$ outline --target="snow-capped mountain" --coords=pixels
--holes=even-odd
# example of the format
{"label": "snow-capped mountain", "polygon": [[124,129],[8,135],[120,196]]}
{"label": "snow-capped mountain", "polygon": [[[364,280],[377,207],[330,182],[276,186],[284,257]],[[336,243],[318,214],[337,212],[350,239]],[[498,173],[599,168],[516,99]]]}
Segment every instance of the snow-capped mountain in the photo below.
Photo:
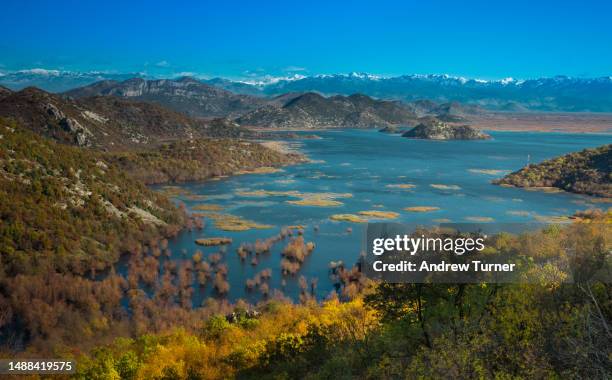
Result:
{"label": "snow-capped mountain", "polygon": [[[471,104],[494,110],[517,111],[553,111],[612,112],[612,77],[586,78],[576,78],[561,76],[521,80],[512,78],[506,78],[499,80],[487,80],[446,75],[442,74],[422,75],[384,76],[354,72],[347,74],[325,74],[306,76],[298,74],[278,77],[270,76],[233,80],[222,78],[200,79],[201,82],[239,94],[267,97],[288,93],[317,92],[326,95],[349,95],[358,93],[382,99],[390,99],[408,101],[426,99],[444,103],[455,101]],[[139,73],[122,74],[99,72],[78,72],[38,69],[0,73],[0,84],[14,90],[30,86],[34,86],[52,92],[62,92],[75,88],[106,80],[122,81],[132,78],[158,79]]]}
{"label": "snow-capped mountain", "polygon": [[78,87],[84,86],[96,82],[104,80],[114,80],[121,81],[136,77],[143,77],[143,73],[113,73],[93,71],[87,72],[64,71],[36,68],[34,69],[22,70],[3,73],[0,72],[0,84],[13,90],[20,90],[27,87],[37,87],[46,91],[53,92],[61,92]]}
{"label": "snow-capped mountain", "polygon": [[[289,80],[282,80],[265,85],[245,87],[246,92],[252,95],[258,92],[270,96],[291,92],[303,92],[314,91],[329,95],[336,94],[347,95],[359,93],[379,98],[412,101],[419,99],[427,99],[442,102],[456,101],[474,104],[491,109],[513,111],[533,110],[550,111],[579,111],[612,112],[612,77],[588,78],[574,78],[563,76],[523,80],[508,78],[497,80],[472,79],[447,75],[408,75],[393,77],[385,77],[359,73],[345,74],[319,75]],[[216,84],[234,91],[241,91],[226,84]]]}

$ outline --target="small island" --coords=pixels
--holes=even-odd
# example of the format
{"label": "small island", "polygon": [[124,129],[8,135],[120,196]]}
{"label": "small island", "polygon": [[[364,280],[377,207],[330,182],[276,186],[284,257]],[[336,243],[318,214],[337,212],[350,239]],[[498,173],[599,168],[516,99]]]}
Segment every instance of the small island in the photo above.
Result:
{"label": "small island", "polygon": [[600,147],[571,153],[535,164],[534,163],[493,182],[498,185],[528,188],[557,188],[569,192],[612,198],[612,143]]}
{"label": "small island", "polygon": [[480,140],[492,138],[489,135],[477,129],[467,125],[456,126],[437,120],[432,120],[421,123],[412,129],[402,134],[402,137],[405,137],[419,139],[442,140]]}

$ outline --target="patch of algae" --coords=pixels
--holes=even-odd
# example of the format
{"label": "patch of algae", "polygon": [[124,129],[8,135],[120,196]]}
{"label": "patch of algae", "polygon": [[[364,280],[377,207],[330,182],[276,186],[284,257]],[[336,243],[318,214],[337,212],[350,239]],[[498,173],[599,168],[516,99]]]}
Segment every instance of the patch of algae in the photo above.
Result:
{"label": "patch of algae", "polygon": [[369,211],[361,211],[357,213],[361,216],[364,216],[376,219],[393,219],[398,218],[399,214],[395,212],[385,211],[371,210],[367,210]]}
{"label": "patch of algae", "polygon": [[294,200],[288,201],[285,202],[293,205],[306,206],[329,207],[334,207],[343,205],[343,203],[335,200],[321,197],[309,197],[298,200]]}
{"label": "patch of algae", "polygon": [[436,184],[430,184],[430,187],[441,190],[459,190],[461,189],[458,185],[454,185]]}
{"label": "patch of algae", "polygon": [[252,229],[268,229],[274,227],[270,225],[260,224],[256,222],[250,220],[244,219],[238,216],[229,214],[216,213],[210,212],[212,213],[202,213],[202,215],[212,220],[216,228],[221,230],[230,231],[244,231]]}
{"label": "patch of algae", "polygon": [[404,208],[405,211],[412,212],[430,212],[440,210],[440,208],[439,207],[431,206],[416,206],[412,207],[408,207]]}
{"label": "patch of algae", "polygon": [[509,170],[488,169],[468,169],[469,172],[478,174],[493,175],[501,175],[510,172]]}
{"label": "patch of algae", "polygon": [[384,187],[390,188],[397,189],[412,189],[416,187],[416,185],[407,183],[402,183],[404,184],[389,184]]}
{"label": "patch of algae", "polygon": [[315,193],[303,193],[295,190],[285,191],[277,191],[263,190],[242,190],[236,191],[236,195],[247,197],[288,197],[297,198],[299,199],[286,201],[288,203],[293,205],[304,206],[332,207],[341,206],[343,203],[335,199],[340,198],[348,198],[352,197],[352,193],[333,193],[329,192]]}
{"label": "patch of algae", "polygon": [[224,208],[220,205],[216,204],[200,204],[192,207],[193,210],[204,211],[219,211],[223,209]]}
{"label": "patch of algae", "polygon": [[366,223],[368,219],[366,219],[354,214],[335,214],[330,216],[330,219],[336,221],[343,221],[355,223]]}

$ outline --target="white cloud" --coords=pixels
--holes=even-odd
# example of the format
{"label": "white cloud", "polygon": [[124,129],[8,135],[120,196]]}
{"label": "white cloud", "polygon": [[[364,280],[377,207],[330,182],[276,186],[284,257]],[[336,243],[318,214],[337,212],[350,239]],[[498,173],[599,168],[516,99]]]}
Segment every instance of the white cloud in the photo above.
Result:
{"label": "white cloud", "polygon": [[163,60],[158,62],[155,65],[155,66],[160,67],[169,67],[170,65],[169,61]]}

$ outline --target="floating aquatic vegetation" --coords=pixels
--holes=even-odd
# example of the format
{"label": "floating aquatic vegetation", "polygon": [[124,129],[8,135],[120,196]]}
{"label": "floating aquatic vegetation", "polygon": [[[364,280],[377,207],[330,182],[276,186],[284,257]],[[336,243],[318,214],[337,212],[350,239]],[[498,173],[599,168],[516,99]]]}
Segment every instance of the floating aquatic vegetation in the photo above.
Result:
{"label": "floating aquatic vegetation", "polygon": [[273,205],[278,204],[278,202],[270,201],[262,201],[242,200],[238,200],[240,201],[236,201],[233,205],[235,207],[246,207],[250,206],[255,207],[268,207]]}
{"label": "floating aquatic vegetation", "polygon": [[337,221],[343,221],[357,223],[366,223],[368,219],[366,219],[354,214],[335,214],[328,217],[332,220]]}
{"label": "floating aquatic vegetation", "polygon": [[322,197],[308,197],[298,200],[286,201],[286,203],[302,206],[330,207],[334,207],[343,205],[342,202]]}
{"label": "floating aquatic vegetation", "polygon": [[207,199],[207,197],[206,195],[196,194],[191,194],[183,197],[184,198],[188,200],[195,201],[202,201]]}
{"label": "floating aquatic vegetation", "polygon": [[506,214],[510,215],[517,216],[527,217],[531,215],[531,212],[522,210],[509,210],[511,211],[506,211]]}
{"label": "floating aquatic vegetation", "polygon": [[239,190],[235,192],[236,195],[246,197],[267,197],[278,196],[283,197],[281,196],[290,197],[301,197],[301,192],[293,190],[289,191],[273,191],[263,190],[259,190],[255,190],[247,191]]}
{"label": "floating aquatic vegetation", "polygon": [[510,172],[510,170],[492,169],[468,169],[469,172],[480,174],[491,175],[497,176],[495,175],[502,175]]}
{"label": "floating aquatic vegetation", "polygon": [[279,168],[271,167],[267,167],[263,166],[265,167],[259,167],[254,169],[246,170],[241,170],[234,172],[235,175],[252,174],[268,174],[280,172],[283,172],[284,170]]}
{"label": "floating aquatic vegetation", "polygon": [[462,188],[457,185],[453,185],[437,184],[430,184],[430,187],[441,190],[459,190]]}
{"label": "floating aquatic vegetation", "polygon": [[405,211],[412,212],[429,212],[441,210],[440,209],[439,207],[431,206],[414,206],[412,207],[408,207],[404,208]]}
{"label": "floating aquatic vegetation", "polygon": [[340,198],[348,198],[352,197],[352,193],[333,193],[329,192],[315,193],[303,193],[295,190],[287,191],[275,191],[261,190],[244,191],[237,191],[236,194],[240,196],[251,197],[288,197],[297,198],[299,199],[286,201],[287,203],[295,205],[303,206],[334,207],[342,205],[343,203],[335,199]]}
{"label": "floating aquatic vegetation", "polygon": [[204,216],[213,220],[214,224],[217,229],[228,231],[244,231],[252,229],[266,229],[274,227],[270,225],[260,224],[250,220],[244,219],[239,216],[229,214],[215,213],[210,213],[204,213]]}
{"label": "floating aquatic vegetation", "polygon": [[164,186],[158,191],[168,197],[175,198],[173,197],[184,196],[189,196],[193,194],[188,190],[182,187],[178,186],[167,185],[169,186]]}
{"label": "floating aquatic vegetation", "polygon": [[365,216],[376,219],[394,219],[398,217],[399,217],[399,213],[388,211],[369,210],[367,211],[359,211],[358,214],[362,216]]}
{"label": "floating aquatic vegetation", "polygon": [[494,218],[490,217],[480,216],[468,216],[470,217],[466,217],[465,220],[473,222],[485,223],[494,221]]}
{"label": "floating aquatic vegetation", "polygon": [[212,238],[204,238],[196,239],[195,242],[196,244],[206,246],[212,246],[229,244],[233,243],[231,238],[223,237],[214,237]]}
{"label": "floating aquatic vegetation", "polygon": [[193,210],[204,211],[219,211],[223,209],[224,208],[220,205],[216,204],[200,204],[192,207]]}
{"label": "floating aquatic vegetation", "polygon": [[384,187],[390,188],[399,189],[412,189],[416,187],[416,185],[407,183],[402,183],[404,184],[389,184]]}

